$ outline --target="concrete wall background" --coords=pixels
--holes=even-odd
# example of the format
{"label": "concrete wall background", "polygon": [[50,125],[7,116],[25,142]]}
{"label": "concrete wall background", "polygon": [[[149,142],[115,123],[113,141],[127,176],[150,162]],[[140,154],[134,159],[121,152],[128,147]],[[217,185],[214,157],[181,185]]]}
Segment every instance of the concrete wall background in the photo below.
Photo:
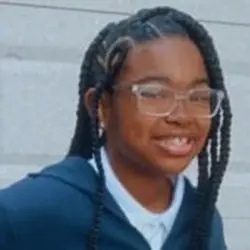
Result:
{"label": "concrete wall background", "polygon": [[[81,60],[86,47],[103,25],[110,21],[117,20],[140,8],[166,4],[166,0],[104,0],[14,0],[4,1],[0,0],[0,186],[4,187],[31,171],[36,171],[48,163],[58,160],[67,150],[74,128],[78,77]],[[221,57],[227,83],[232,100],[234,116],[233,131],[233,142],[231,163],[222,188],[219,204],[225,221],[225,227],[227,240],[231,249],[250,250],[250,242],[247,238],[250,232],[250,160],[247,156],[250,149],[250,143],[247,137],[250,131],[250,119],[249,115],[250,103],[250,61],[249,57],[250,51],[250,1],[246,0],[203,0],[185,0],[175,1],[167,1],[169,5],[189,12],[197,17],[206,26],[213,36]]]}

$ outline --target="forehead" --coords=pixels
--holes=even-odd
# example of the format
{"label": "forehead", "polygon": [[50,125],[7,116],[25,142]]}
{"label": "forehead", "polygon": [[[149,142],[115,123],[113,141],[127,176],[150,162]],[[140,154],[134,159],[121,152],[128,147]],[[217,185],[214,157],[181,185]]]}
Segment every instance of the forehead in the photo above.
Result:
{"label": "forehead", "polygon": [[136,45],[128,54],[128,56],[119,78],[124,81],[129,82],[133,82],[148,77],[160,77],[168,79],[175,85],[180,85],[188,88],[191,83],[200,78],[207,78],[207,75],[202,55],[197,47],[189,38],[181,36],[170,36],[166,37],[160,38],[145,43]]}

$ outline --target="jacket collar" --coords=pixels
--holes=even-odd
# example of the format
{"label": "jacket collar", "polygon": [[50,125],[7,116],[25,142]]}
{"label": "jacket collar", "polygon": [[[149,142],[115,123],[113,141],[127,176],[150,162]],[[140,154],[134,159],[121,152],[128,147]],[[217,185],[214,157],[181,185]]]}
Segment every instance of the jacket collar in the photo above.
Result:
{"label": "jacket collar", "polygon": [[[91,199],[95,200],[95,196],[98,185],[98,175],[96,172],[86,159],[79,157],[71,156],[66,158],[62,161],[54,165],[52,165],[37,173],[30,174],[30,177],[37,178],[41,176],[48,178],[52,178],[58,181],[66,184],[70,186],[80,192],[89,195]],[[194,200],[194,189],[191,185],[189,181],[185,177],[185,188],[183,200],[180,209],[178,217],[187,217],[183,215],[187,213],[187,210],[192,209]],[[108,190],[105,187],[104,202],[104,207],[112,212],[122,219],[128,221],[125,215]],[[179,218],[176,219],[179,221]]]}
{"label": "jacket collar", "polygon": [[[95,200],[95,196],[98,186],[98,174],[94,170],[87,160],[81,157],[71,156],[66,158],[62,161],[56,164],[49,166],[40,172],[38,173],[33,173],[29,175],[30,177],[37,178],[41,176],[43,177],[50,178],[68,185],[80,192],[88,195],[91,199]],[[112,196],[109,192],[105,186],[104,200],[104,204],[105,208],[111,211],[118,216],[123,219],[127,219],[122,211]]]}

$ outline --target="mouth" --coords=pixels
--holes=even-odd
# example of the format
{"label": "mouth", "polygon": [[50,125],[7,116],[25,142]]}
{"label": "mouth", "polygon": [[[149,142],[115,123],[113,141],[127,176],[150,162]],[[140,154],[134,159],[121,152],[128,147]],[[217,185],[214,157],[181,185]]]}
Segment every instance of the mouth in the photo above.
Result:
{"label": "mouth", "polygon": [[162,150],[166,153],[173,156],[180,157],[188,157],[193,151],[195,145],[195,141],[194,138],[183,136],[172,136],[168,137],[162,137],[155,140],[156,145]]}

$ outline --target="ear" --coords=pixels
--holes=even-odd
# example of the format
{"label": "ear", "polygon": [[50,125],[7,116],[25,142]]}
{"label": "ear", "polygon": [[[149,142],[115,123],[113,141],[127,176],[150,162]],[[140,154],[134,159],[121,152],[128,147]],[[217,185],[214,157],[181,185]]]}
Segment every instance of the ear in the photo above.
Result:
{"label": "ear", "polygon": [[107,93],[104,93],[101,98],[100,102],[99,103],[98,112],[98,116],[100,124],[100,125],[104,131],[106,127],[107,129],[109,119],[110,117],[111,102],[110,97]]}
{"label": "ear", "polygon": [[[105,95],[103,95],[99,103],[98,110],[98,117],[100,125],[104,128],[106,124],[107,117],[106,112],[105,113],[107,101]],[[89,89],[88,89],[84,96],[84,104],[90,116],[92,115],[92,105],[94,96],[95,88],[91,88]]]}
{"label": "ear", "polygon": [[90,117],[93,114],[91,114],[92,112],[92,106],[93,100],[95,89],[96,88],[89,88],[84,95],[84,105]]}

